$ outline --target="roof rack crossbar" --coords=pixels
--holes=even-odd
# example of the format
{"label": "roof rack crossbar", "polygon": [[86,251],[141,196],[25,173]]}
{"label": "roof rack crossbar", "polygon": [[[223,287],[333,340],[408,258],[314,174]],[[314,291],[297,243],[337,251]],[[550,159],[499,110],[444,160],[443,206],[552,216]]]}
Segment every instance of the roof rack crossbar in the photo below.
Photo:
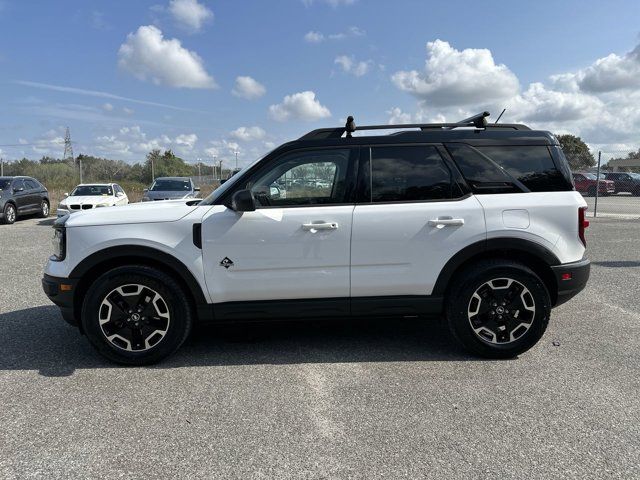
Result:
{"label": "roof rack crossbar", "polygon": [[314,140],[334,138],[340,138],[346,131],[349,137],[352,131],[374,130],[415,129],[419,129],[423,131],[441,129],[451,130],[458,128],[497,129],[526,130],[531,130],[527,126],[520,124],[487,124],[486,117],[490,115],[487,111],[481,113],[455,123],[420,123],[355,126],[352,116],[349,117],[348,127],[327,128],[317,129],[309,132],[299,138],[306,140]]}

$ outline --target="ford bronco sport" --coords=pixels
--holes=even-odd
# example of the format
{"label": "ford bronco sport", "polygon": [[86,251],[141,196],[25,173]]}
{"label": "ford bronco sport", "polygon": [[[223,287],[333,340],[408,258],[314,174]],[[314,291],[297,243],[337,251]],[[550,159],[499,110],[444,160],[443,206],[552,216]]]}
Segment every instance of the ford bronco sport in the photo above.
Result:
{"label": "ford bronco sport", "polygon": [[[514,124],[487,125],[486,112],[458,123],[356,126],[350,116],[345,127],[316,130],[277,148],[236,175],[203,200],[189,199],[135,204],[115,209],[90,210],[58,219],[54,226],[54,249],[43,278],[44,292],[60,307],[63,318],[80,329],[99,352],[115,362],[140,365],[158,361],[180,348],[194,323],[318,317],[429,316],[445,314],[454,337],[472,353],[491,358],[515,357],[535,345],[545,332],[552,308],[568,300],[586,286],[590,267],[585,255],[586,202],[573,186],[569,168],[555,136]],[[395,129],[391,135],[366,135],[370,130]]]}

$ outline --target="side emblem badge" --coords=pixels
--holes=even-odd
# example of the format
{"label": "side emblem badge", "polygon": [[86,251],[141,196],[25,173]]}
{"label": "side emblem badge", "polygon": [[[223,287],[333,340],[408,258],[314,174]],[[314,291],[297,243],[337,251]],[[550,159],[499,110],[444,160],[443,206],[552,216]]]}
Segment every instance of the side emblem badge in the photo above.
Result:
{"label": "side emblem badge", "polygon": [[220,266],[222,266],[227,269],[234,265],[233,261],[227,257],[226,257],[220,262]]}

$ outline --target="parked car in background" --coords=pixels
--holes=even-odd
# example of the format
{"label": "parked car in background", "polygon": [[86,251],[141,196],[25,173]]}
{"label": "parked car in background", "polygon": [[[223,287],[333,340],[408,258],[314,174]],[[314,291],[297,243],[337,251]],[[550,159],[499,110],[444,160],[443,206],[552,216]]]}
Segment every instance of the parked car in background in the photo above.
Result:
{"label": "parked car in background", "polygon": [[50,203],[47,189],[42,184],[32,177],[20,176],[13,177],[0,177],[0,223],[10,224],[14,223],[19,216],[30,214],[38,214],[42,217],[48,217],[50,209]]}
{"label": "parked car in background", "polygon": [[125,192],[118,184],[111,183],[105,184],[81,184],[75,187],[71,193],[65,193],[66,198],[59,203],[57,210],[57,217],[61,217],[65,215],[83,210],[87,210],[95,208],[127,205],[129,200]]}
{"label": "parked car in background", "polygon": [[606,180],[614,181],[615,193],[632,193],[633,195],[640,196],[640,174],[636,173],[622,172],[610,172],[605,175]]}
{"label": "parked car in background", "polygon": [[191,178],[187,177],[158,177],[153,183],[149,189],[145,189],[142,200],[143,202],[148,201],[167,200],[195,198],[201,189],[195,186]]}
{"label": "parked car in background", "polygon": [[599,183],[598,182],[596,174],[587,172],[574,172],[572,174],[576,190],[584,195],[595,196],[597,188],[598,190],[598,194],[604,196],[616,193],[615,192],[615,186],[613,181],[604,179],[601,173]]}

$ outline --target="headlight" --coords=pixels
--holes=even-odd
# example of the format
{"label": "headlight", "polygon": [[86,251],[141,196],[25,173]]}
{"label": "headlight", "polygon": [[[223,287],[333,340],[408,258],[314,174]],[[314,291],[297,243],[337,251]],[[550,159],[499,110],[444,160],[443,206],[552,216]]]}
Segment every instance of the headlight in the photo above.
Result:
{"label": "headlight", "polygon": [[65,257],[66,241],[65,226],[54,226],[54,235],[52,241],[53,253],[52,260],[57,261],[62,261]]}
{"label": "headlight", "polygon": [[98,204],[97,203],[96,208],[102,207],[106,207],[110,206],[110,203],[100,203],[102,204]]}

